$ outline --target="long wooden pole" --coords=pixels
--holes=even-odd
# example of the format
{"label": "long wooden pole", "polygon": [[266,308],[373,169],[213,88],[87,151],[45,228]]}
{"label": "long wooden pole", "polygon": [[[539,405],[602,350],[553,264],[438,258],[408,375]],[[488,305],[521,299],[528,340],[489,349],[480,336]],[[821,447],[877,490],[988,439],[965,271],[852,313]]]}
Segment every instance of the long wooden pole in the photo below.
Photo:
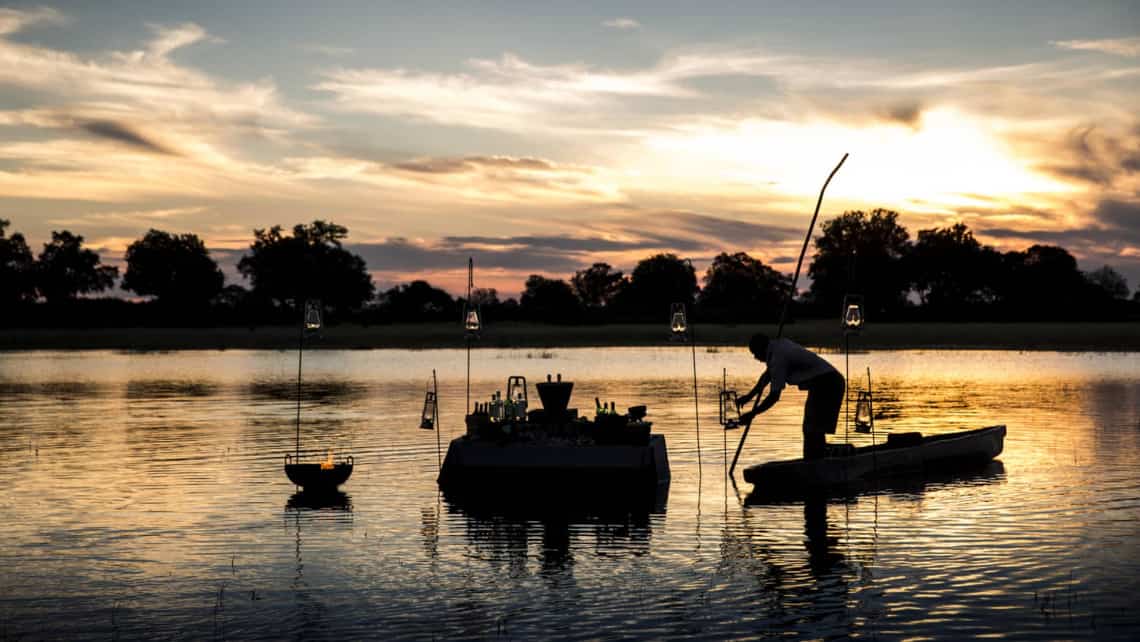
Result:
{"label": "long wooden pole", "polygon": [[[781,338],[791,300],[794,296],[804,257],[812,236],[824,194],[830,182],[849,156],[846,152],[839,162],[828,176],[820,191],[812,218],[800,252],[792,282],[786,294],[779,321],[776,338]],[[729,471],[730,477],[733,473],[751,426],[751,419],[745,425]],[[753,411],[758,406],[760,399],[759,394],[753,404]]]}

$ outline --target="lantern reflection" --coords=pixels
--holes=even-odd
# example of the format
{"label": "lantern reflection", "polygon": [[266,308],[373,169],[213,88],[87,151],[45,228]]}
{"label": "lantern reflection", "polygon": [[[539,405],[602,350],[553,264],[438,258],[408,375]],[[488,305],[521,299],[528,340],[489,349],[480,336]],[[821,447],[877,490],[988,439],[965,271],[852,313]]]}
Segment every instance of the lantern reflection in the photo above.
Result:
{"label": "lantern reflection", "polygon": [[873,425],[874,421],[872,403],[872,396],[868,390],[859,392],[855,415],[855,424],[854,431],[860,433],[869,433],[873,431]]}

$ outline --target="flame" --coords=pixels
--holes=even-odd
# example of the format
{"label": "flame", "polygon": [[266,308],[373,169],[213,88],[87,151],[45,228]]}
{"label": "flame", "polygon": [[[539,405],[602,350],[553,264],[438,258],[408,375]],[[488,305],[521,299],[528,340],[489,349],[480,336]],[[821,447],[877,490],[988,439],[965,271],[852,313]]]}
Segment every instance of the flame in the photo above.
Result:
{"label": "flame", "polygon": [[333,451],[330,449],[327,454],[327,459],[321,462],[320,466],[321,470],[330,470],[334,468]]}

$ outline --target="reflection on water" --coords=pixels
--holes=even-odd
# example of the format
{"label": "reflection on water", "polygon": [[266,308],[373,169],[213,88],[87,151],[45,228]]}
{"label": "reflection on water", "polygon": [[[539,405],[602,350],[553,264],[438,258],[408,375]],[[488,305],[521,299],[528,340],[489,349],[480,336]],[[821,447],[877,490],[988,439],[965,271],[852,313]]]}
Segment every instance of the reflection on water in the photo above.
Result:
{"label": "reflection on water", "polygon": [[[720,368],[728,368],[731,388],[746,389],[759,372],[742,349],[697,353],[703,393],[701,453],[692,424],[690,354],[682,348],[559,351],[538,361],[517,350],[476,351],[472,395],[481,400],[502,387],[510,373],[537,380],[560,371],[576,381],[574,405],[587,408],[596,396],[627,406],[645,402],[655,430],[667,435],[673,478],[667,493],[631,496],[620,488],[513,488],[441,496],[436,489],[436,435],[418,429],[424,377],[439,370],[442,441],[463,433],[464,353],[455,351],[315,351],[305,357],[301,445],[311,453],[353,454],[358,466],[342,493],[320,496],[300,494],[283,476],[281,456],[293,450],[296,356],[286,351],[0,354],[0,514],[6,526],[0,557],[0,638],[281,638],[610,638],[871,637],[888,639],[977,637],[1136,639],[1140,621],[1132,606],[1140,589],[1140,364],[1135,355],[920,351],[852,354],[852,373],[875,367],[878,429],[934,433],[998,423],[1010,426],[1001,461],[967,473],[899,479],[796,502],[732,487],[720,477],[740,432],[715,435]],[[743,465],[798,456],[802,394],[792,390],[774,410],[757,420],[741,458]],[[850,434],[852,443],[867,443],[871,436]]]}

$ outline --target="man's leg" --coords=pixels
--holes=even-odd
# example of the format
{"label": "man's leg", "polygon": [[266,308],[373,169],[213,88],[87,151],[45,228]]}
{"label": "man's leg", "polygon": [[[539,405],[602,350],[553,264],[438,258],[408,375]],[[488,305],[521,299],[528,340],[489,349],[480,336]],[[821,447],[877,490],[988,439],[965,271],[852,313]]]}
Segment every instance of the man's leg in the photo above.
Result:
{"label": "man's leg", "polygon": [[835,433],[845,386],[844,378],[837,373],[831,373],[812,380],[808,384],[808,396],[805,405],[803,426],[804,442],[804,459],[822,458],[826,452],[826,433]]}
{"label": "man's leg", "polygon": [[813,431],[805,431],[803,434],[803,459],[816,459],[824,457],[826,450],[826,440],[825,433]]}

